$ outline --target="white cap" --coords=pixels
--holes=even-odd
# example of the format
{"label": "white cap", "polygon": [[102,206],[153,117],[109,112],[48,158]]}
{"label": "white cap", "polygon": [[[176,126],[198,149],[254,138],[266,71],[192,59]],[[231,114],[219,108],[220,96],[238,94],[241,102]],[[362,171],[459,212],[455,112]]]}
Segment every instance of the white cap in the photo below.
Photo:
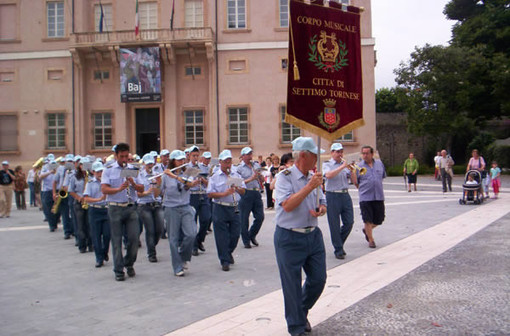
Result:
{"label": "white cap", "polygon": [[6,160],[2,162],[2,165],[9,165],[9,162]]}
{"label": "white cap", "polygon": [[[311,137],[299,137],[292,141],[293,148],[292,146],[293,151],[308,151],[314,154],[318,154],[319,150],[315,143]],[[325,152],[321,148],[320,152],[321,154]]]}
{"label": "white cap", "polygon": [[186,153],[180,150],[173,150],[170,155],[170,159],[181,160],[186,158]]}
{"label": "white cap", "polygon": [[232,158],[232,155],[230,150],[223,150],[219,155],[219,160],[224,160],[230,158]]}
{"label": "white cap", "polygon": [[191,145],[193,146],[189,147],[189,152],[198,151],[199,151],[199,147],[195,145]]}
{"label": "white cap", "polygon": [[202,157],[207,158],[205,159],[210,159],[212,156],[210,152],[204,152],[202,155]]}
{"label": "white cap", "polygon": [[331,145],[331,149],[329,150],[334,151],[339,150],[343,150],[343,147],[341,143],[334,143]]}
{"label": "white cap", "polygon": [[97,161],[92,164],[92,171],[96,171],[95,172],[99,171],[103,171],[104,169],[104,167],[102,163]]}
{"label": "white cap", "polygon": [[155,162],[155,160],[153,156],[149,154],[150,155],[145,154],[147,155],[144,155],[143,160],[144,164],[154,164]]}
{"label": "white cap", "polygon": [[77,156],[74,156],[74,162],[76,162],[82,159],[83,158],[79,155],[75,155]]}
{"label": "white cap", "polygon": [[170,153],[171,152],[167,149],[163,149],[162,151],[161,149],[160,156],[169,155]]}
{"label": "white cap", "polygon": [[249,147],[244,147],[241,151],[241,155],[245,155],[250,153],[254,151]]}

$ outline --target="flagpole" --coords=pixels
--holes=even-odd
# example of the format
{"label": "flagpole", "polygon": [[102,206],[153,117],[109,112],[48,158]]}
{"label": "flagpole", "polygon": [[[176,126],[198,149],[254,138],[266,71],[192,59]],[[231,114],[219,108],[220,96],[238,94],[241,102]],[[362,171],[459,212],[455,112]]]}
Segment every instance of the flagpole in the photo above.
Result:
{"label": "flagpole", "polygon": [[[321,173],[321,137],[319,136],[317,136],[317,145],[318,149],[317,160],[317,167],[316,171]],[[322,187],[322,182],[317,188],[317,192],[316,201],[317,203],[316,212],[319,212],[320,210],[320,190]]]}

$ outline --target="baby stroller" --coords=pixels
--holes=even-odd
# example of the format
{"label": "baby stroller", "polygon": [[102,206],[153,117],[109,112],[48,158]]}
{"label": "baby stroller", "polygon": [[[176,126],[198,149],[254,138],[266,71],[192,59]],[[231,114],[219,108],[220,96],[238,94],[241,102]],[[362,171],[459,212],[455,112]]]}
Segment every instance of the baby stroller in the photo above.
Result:
{"label": "baby stroller", "polygon": [[[459,204],[465,204],[471,201],[475,204],[479,204],[483,203],[484,198],[483,197],[482,179],[480,171],[475,170],[468,170],[465,175],[465,179],[463,185],[463,195],[461,199],[459,199]],[[469,180],[470,175],[473,177],[473,182],[477,183],[467,183],[471,181]],[[474,196],[476,192],[476,197]]]}

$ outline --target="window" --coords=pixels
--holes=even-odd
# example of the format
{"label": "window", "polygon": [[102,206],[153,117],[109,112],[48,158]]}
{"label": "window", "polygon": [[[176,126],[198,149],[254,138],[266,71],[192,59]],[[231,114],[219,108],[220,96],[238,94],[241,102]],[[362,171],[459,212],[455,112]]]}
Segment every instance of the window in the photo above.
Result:
{"label": "window", "polygon": [[353,131],[351,131],[345,134],[341,137],[335,140],[335,142],[342,142],[340,141],[347,142],[354,142]]}
{"label": "window", "polygon": [[64,1],[59,1],[57,2],[49,2],[46,4],[47,10],[47,37],[51,38],[55,38],[64,37]]}
{"label": "window", "polygon": [[47,149],[65,149],[66,146],[65,141],[65,113],[49,113],[47,116],[47,136],[48,134],[47,143]]}
{"label": "window", "polygon": [[140,29],[158,29],[158,11],[157,2],[146,2],[141,4],[140,2],[139,7]]}
{"label": "window", "polygon": [[283,71],[287,71],[288,67],[288,59],[286,58],[282,58],[281,61],[281,68]]}
{"label": "window", "polygon": [[229,140],[229,144],[248,144],[248,108],[244,107],[244,108],[233,107],[228,109],[228,120]]}
{"label": "window", "polygon": [[202,0],[185,0],[185,27],[204,27],[203,16],[203,4]]}
{"label": "window", "polygon": [[[111,32],[113,29],[112,8],[112,4],[102,4],[103,10],[103,32]],[[94,6],[94,15],[95,31],[98,32],[100,31],[99,26],[100,28],[101,12],[101,6],[98,4]]]}
{"label": "window", "polygon": [[16,40],[17,36],[17,11],[16,4],[0,4],[0,41]]}
{"label": "window", "polygon": [[61,80],[63,77],[63,73],[64,73],[62,69],[48,69],[47,72],[47,79],[53,81]]}
{"label": "window", "polygon": [[229,72],[245,72],[247,69],[246,60],[229,60],[228,63],[228,68]]}
{"label": "window", "polygon": [[186,67],[185,68],[185,76],[197,76],[201,75],[201,67],[194,67],[188,66]]}
{"label": "window", "polygon": [[99,81],[107,80],[110,79],[110,74],[108,70],[94,70],[94,75],[93,79]]}
{"label": "window", "polygon": [[0,83],[7,83],[14,82],[15,80],[15,72],[10,70],[0,70]]}
{"label": "window", "polygon": [[184,110],[185,126],[185,146],[196,145],[204,145],[204,110]]}
{"label": "window", "polygon": [[111,148],[113,144],[112,135],[112,113],[96,113],[92,115],[94,124],[93,128],[94,136],[94,148],[98,149]]}
{"label": "window", "polygon": [[290,143],[296,138],[301,136],[301,132],[300,128],[294,126],[286,122],[285,121],[286,106],[281,104],[280,108],[281,126],[281,143],[288,144],[286,143]]}
{"label": "window", "polygon": [[239,29],[246,28],[246,7],[245,0],[228,0],[227,6],[228,16],[228,29]]}
{"label": "window", "polygon": [[279,15],[279,19],[280,27],[284,28],[289,27],[289,11],[288,0],[279,0],[279,10],[280,14]]}
{"label": "window", "polygon": [[18,146],[17,141],[18,143],[17,135],[18,137],[17,116],[15,115],[0,115],[0,151],[18,151]]}

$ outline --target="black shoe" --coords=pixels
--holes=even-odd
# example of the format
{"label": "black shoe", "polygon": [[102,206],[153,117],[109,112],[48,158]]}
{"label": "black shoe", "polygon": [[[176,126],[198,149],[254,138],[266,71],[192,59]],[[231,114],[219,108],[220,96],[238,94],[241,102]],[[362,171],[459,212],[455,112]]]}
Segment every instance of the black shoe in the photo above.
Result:
{"label": "black shoe", "polygon": [[229,260],[230,264],[235,264],[235,261],[232,254],[230,254],[230,256]]}
{"label": "black shoe", "polygon": [[310,333],[312,330],[312,328],[310,323],[307,319],[305,327],[305,332]]}
{"label": "black shoe", "polygon": [[103,261],[98,262],[100,261],[96,262],[95,267],[98,268],[102,267],[103,265]]}
{"label": "black shoe", "polygon": [[250,239],[252,244],[255,246],[259,246],[259,244],[255,237],[253,237]]}
{"label": "black shoe", "polygon": [[335,257],[338,259],[345,259],[345,258],[344,254],[340,253],[339,254],[335,254]]}
{"label": "black shoe", "polygon": [[118,281],[123,281],[125,280],[125,276],[122,272],[121,274],[115,274],[115,280]]}
{"label": "black shoe", "polygon": [[94,252],[94,249],[92,245],[88,247],[88,251],[90,252]]}
{"label": "black shoe", "polygon": [[105,253],[104,257],[104,261],[109,261],[109,258],[108,253]]}
{"label": "black shoe", "polygon": [[50,232],[55,232],[56,229],[54,228],[50,228]]}
{"label": "black shoe", "polygon": [[64,239],[67,240],[71,238],[70,234],[65,234]]}
{"label": "black shoe", "polygon": [[167,239],[167,236],[164,232],[161,236],[161,239]]}
{"label": "black shoe", "polygon": [[158,261],[156,256],[149,256],[148,258],[149,262],[154,263],[156,263]]}
{"label": "black shoe", "polygon": [[229,265],[230,264],[226,263],[222,265],[222,270],[225,271],[229,271],[230,269]]}
{"label": "black shoe", "polygon": [[204,246],[202,242],[198,243],[198,249],[203,252],[204,252],[206,251]]}
{"label": "black shoe", "polygon": [[138,242],[138,247],[142,247],[142,244],[140,240]]}
{"label": "black shoe", "polygon": [[84,249],[79,249],[79,252],[82,253],[86,253],[87,252],[86,248]]}
{"label": "black shoe", "polygon": [[136,273],[133,267],[127,267],[127,274],[129,277],[133,277],[137,274]]}
{"label": "black shoe", "polygon": [[244,244],[244,247],[248,249],[252,248],[251,247],[250,243],[246,243],[248,244]]}
{"label": "black shoe", "polygon": [[198,250],[197,249],[193,249],[192,251],[192,255],[194,256],[198,256],[199,254]]}

